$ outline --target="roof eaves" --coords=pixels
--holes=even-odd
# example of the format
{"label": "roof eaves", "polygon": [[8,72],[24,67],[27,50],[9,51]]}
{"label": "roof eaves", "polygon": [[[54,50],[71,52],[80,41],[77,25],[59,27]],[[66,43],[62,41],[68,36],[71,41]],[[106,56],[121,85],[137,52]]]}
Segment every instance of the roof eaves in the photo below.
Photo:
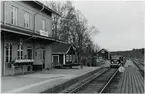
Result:
{"label": "roof eaves", "polygon": [[49,8],[45,5],[42,3],[38,1],[32,1],[36,3],[36,4],[43,5],[44,5],[45,9],[59,16],[62,16],[60,14]]}
{"label": "roof eaves", "polygon": [[52,54],[67,54],[64,52],[52,52]]}

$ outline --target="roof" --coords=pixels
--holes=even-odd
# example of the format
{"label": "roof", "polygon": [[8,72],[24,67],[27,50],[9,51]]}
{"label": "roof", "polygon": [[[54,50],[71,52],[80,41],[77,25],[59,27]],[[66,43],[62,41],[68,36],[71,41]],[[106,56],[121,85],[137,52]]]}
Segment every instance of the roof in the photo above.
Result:
{"label": "roof", "polygon": [[41,6],[44,5],[44,9],[46,9],[48,11],[52,12],[52,13],[60,16],[60,14],[49,8],[45,5],[39,1],[32,1],[35,3]]}
{"label": "roof", "polygon": [[71,44],[63,43],[59,43],[55,45],[52,47],[52,50],[53,54],[63,54],[67,53],[67,52],[70,48],[71,47],[73,46]]}
{"label": "roof", "polygon": [[103,50],[109,53],[110,52],[106,49],[102,49],[97,52],[99,52]]}
{"label": "roof", "polygon": [[[16,28],[12,26],[6,24],[5,26],[2,22],[1,26],[1,30],[4,31],[6,31],[12,33],[23,35],[29,36],[33,36],[34,39],[35,37],[38,38],[49,40],[50,40],[57,43],[66,43],[62,41],[54,38],[52,37],[48,37],[42,36],[39,34],[35,33],[31,30],[33,32],[29,32],[31,31],[26,29],[20,28]],[[21,32],[18,31],[23,31]]]}

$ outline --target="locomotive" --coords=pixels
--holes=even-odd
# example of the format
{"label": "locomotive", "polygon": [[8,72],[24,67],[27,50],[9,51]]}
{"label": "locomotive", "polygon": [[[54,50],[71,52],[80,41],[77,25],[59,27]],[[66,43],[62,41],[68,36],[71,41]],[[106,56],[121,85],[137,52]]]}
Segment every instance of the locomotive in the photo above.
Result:
{"label": "locomotive", "polygon": [[123,56],[121,55],[111,55],[110,59],[111,65],[110,63],[110,68],[115,68],[116,67],[117,68],[121,66],[122,64],[123,66]]}

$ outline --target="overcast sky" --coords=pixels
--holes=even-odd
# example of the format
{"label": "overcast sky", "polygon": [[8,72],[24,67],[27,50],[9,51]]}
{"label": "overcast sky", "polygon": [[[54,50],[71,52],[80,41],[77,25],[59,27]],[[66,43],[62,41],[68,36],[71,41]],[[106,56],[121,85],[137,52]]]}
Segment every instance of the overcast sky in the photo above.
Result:
{"label": "overcast sky", "polygon": [[73,5],[77,8],[76,9],[80,10],[83,15],[88,19],[88,23],[91,25],[94,25],[99,31],[98,35],[94,36],[93,39],[94,43],[97,43],[101,48],[105,48],[109,50],[109,51],[124,50],[129,50],[135,48],[142,48],[144,45],[144,10],[143,2],[133,1],[73,1]]}

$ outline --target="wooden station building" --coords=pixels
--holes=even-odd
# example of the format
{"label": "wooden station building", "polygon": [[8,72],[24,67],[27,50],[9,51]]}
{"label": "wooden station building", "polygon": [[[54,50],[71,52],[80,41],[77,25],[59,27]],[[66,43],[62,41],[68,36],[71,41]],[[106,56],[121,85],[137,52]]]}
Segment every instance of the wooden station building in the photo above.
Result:
{"label": "wooden station building", "polygon": [[21,73],[21,71],[26,72],[31,71],[40,70],[45,69],[52,68],[52,43],[56,41],[52,38],[52,18],[51,20],[52,13],[58,15],[60,14],[58,14],[49,8],[44,5],[40,2],[36,1],[2,1],[1,4],[1,54],[1,68],[2,76],[5,75],[12,75],[15,73]]}

